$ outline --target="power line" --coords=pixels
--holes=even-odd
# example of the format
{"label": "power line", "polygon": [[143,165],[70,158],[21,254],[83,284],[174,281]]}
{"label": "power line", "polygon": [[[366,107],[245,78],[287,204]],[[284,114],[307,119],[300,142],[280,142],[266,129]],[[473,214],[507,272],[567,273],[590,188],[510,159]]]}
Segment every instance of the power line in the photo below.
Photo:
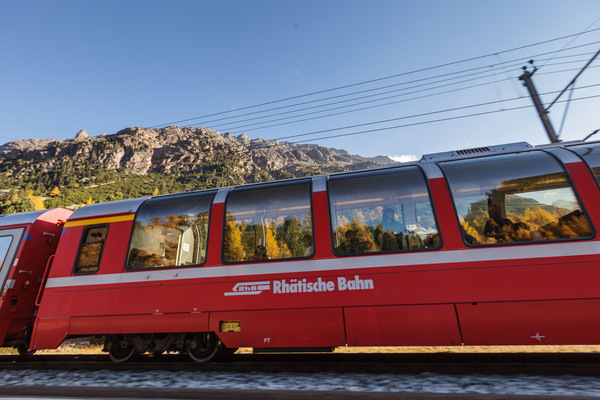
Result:
{"label": "power line", "polygon": [[[500,72],[478,77],[473,77],[473,75],[484,74],[490,70],[484,70],[471,75],[467,74],[444,79],[379,93],[318,105],[266,115],[229,122],[232,123],[239,123],[263,119],[274,116],[290,114],[306,110],[319,108],[337,104],[345,103],[366,98],[381,96],[387,94],[435,84],[462,78],[469,77],[471,78],[455,84],[466,82],[475,79],[482,79],[486,77],[491,77],[505,73],[509,68],[522,66],[523,61],[523,57],[516,63],[509,61],[504,64],[513,63],[500,68],[494,68]],[[240,115],[202,122],[188,126],[192,126],[201,125],[209,128],[211,122],[215,122],[273,111],[327,100],[336,99],[353,95],[371,92],[433,79],[481,69],[489,67],[479,67],[445,74],[436,76],[388,85],[381,87],[324,98],[301,103],[252,112]],[[257,125],[255,124],[227,128],[217,127],[211,128],[220,131],[229,131]],[[576,54],[559,58],[567,58],[591,54],[593,53]],[[373,101],[380,101],[391,97],[387,97]],[[433,88],[441,87],[449,85],[442,85]],[[563,63],[558,63],[552,65],[565,64]],[[430,90],[434,88],[422,89],[425,90]],[[348,105],[349,108],[354,105]],[[325,111],[317,111],[317,113]]]}
{"label": "power line", "polygon": [[[302,137],[331,132],[365,126],[378,124],[395,121],[431,115],[462,110],[472,108],[495,104],[502,102],[521,100],[527,98],[527,96],[520,96],[509,99],[505,99],[475,104],[447,109],[428,112],[426,113],[416,114],[383,120],[374,121],[370,122],[340,127],[321,130],[305,133],[285,136],[276,138],[270,140],[275,141],[299,137]],[[600,86],[600,84],[594,84],[580,87],[576,90],[586,89]],[[546,95],[556,93],[560,91],[550,92],[542,93],[542,95]],[[600,95],[596,96],[589,96],[582,99],[585,99],[599,97]],[[322,140],[322,138],[309,139],[312,140]],[[527,107],[532,107],[534,106],[528,105]]]}
{"label": "power line", "polygon": [[[286,120],[293,118],[297,118],[345,108],[352,107],[409,95],[440,88],[472,81],[472,79],[441,85],[434,87],[385,97],[337,107],[296,115],[244,125],[221,129],[216,127],[214,130],[236,133],[235,131],[239,129],[246,133],[252,131],[280,126],[339,115],[354,112],[403,103],[405,102],[447,94],[506,81],[514,78],[506,78],[488,82],[480,83],[438,92],[380,104],[367,107],[363,107],[346,111],[334,113],[291,121],[252,128],[253,126],[266,124]],[[500,74],[493,74],[475,79],[481,79],[495,76]],[[561,72],[577,70],[578,69],[562,70]],[[555,72],[547,72],[543,74],[551,74]],[[339,104],[340,102],[330,104]],[[263,119],[259,117],[255,119]],[[391,93],[396,91],[386,92]]]}
{"label": "power line", "polygon": [[[530,105],[526,105],[498,110],[494,110],[475,113],[443,118],[406,124],[368,130],[328,136],[312,139],[297,141],[294,143],[305,143],[305,142],[322,140],[334,138],[351,136],[356,135],[379,132],[387,130],[423,125],[440,122],[443,122],[460,119],[478,116],[494,114],[502,112],[519,110],[534,107]],[[574,101],[585,100],[595,98],[600,98],[600,95],[594,95],[580,98],[572,99]],[[566,102],[566,100],[562,100],[558,103]],[[282,144],[275,144],[272,146],[277,146]]]}
{"label": "power line", "polygon": [[[255,111],[233,116],[198,122],[187,126],[192,126],[201,125],[206,126],[211,123],[236,118],[289,108],[331,100],[354,95],[376,91],[409,84],[438,78],[447,77],[453,75],[485,69],[489,68],[489,66],[481,66],[434,76],[407,81],[349,93],[332,96],[319,99],[311,100],[293,104],[270,108],[268,109]],[[520,67],[525,61],[531,58],[537,58],[553,52],[547,52],[532,56],[519,58],[505,62],[505,64],[511,63],[513,64],[503,67],[505,69],[511,66]],[[577,46],[568,49],[570,50],[597,44],[600,43],[599,41]],[[577,55],[564,56],[564,58],[572,57]],[[487,72],[483,70],[481,73]],[[428,85],[428,82],[423,85]],[[293,110],[288,112],[294,112]]]}
{"label": "power line", "polygon": [[175,124],[226,114],[283,102],[330,92],[349,88],[408,75],[432,70],[482,59],[498,54],[502,54],[533,47],[561,40],[567,39],[572,37],[594,32],[600,30],[600,28],[593,29],[559,37],[502,51],[460,60],[406,72],[360,82],[336,87],[299,95],[289,97],[234,109],[176,121],[155,125],[151,128]]}

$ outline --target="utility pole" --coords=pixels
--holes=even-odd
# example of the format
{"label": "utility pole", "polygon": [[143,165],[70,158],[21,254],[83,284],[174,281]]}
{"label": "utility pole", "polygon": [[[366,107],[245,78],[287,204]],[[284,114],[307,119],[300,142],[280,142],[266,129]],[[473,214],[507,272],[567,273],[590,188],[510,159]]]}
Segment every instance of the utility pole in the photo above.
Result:
{"label": "utility pole", "polygon": [[531,79],[533,75],[537,70],[537,66],[533,68],[532,72],[528,71],[527,67],[523,67],[524,72],[519,78],[519,80],[523,81],[523,85],[527,88],[540,118],[548,136],[552,144],[560,141],[557,136],[550,120],[548,116],[548,111],[544,107],[542,103],[538,93]]}

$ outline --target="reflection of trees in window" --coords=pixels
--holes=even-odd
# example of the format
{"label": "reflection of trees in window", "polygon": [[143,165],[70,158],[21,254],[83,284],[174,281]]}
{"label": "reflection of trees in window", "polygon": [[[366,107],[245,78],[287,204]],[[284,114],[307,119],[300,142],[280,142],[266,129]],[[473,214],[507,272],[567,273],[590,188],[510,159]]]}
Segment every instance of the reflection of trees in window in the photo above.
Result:
{"label": "reflection of trees in window", "polygon": [[192,193],[181,195],[150,199],[142,205],[136,215],[127,264],[127,269],[140,269],[197,265],[202,264],[206,256],[206,245],[209,215],[209,209],[214,193]]}
{"label": "reflection of trees in window", "polygon": [[98,270],[103,247],[105,242],[108,228],[107,226],[103,226],[99,227],[94,227],[86,228],[83,234],[83,240],[78,253],[75,268],[75,273],[92,273]]}
{"label": "reflection of trees in window", "polygon": [[590,236],[592,230],[588,220],[584,214],[565,173],[559,163],[549,155],[539,152],[532,152],[523,154],[499,156],[495,157],[442,163],[442,167],[447,175],[466,243],[474,245],[574,238]]}
{"label": "reflection of trees in window", "polygon": [[340,255],[422,249],[439,247],[439,236],[426,184],[423,176],[417,167],[405,167],[399,169],[338,176],[330,179],[329,186],[330,204],[335,252]]}
{"label": "reflection of trees in window", "polygon": [[[258,188],[235,190],[231,192],[227,201],[226,220],[223,245],[223,258],[225,262],[257,261],[267,259],[283,259],[312,256],[312,227],[310,209],[310,183],[303,182],[294,184],[282,185],[274,185]],[[311,238],[309,244],[304,240],[305,236]]]}

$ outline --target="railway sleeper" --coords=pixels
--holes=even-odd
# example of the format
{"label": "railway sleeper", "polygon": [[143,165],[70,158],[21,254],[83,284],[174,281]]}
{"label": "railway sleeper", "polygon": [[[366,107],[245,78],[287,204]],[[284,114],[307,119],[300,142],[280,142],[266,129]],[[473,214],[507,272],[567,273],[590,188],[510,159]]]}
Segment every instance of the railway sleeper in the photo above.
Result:
{"label": "railway sleeper", "polygon": [[110,335],[106,336],[103,351],[108,352],[110,359],[116,363],[122,363],[128,361],[136,354],[150,353],[154,357],[159,356],[165,352],[178,352],[186,355],[193,361],[197,363],[204,363],[213,360],[221,355],[228,355],[233,353],[237,349],[226,349],[221,341],[215,333],[211,332],[201,332],[197,333],[165,333],[143,334]]}

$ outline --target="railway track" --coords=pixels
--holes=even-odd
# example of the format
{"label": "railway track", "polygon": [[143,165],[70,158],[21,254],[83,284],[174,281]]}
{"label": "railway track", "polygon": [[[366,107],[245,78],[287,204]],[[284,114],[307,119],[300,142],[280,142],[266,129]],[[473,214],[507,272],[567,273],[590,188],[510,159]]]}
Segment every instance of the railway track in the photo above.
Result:
{"label": "railway track", "polygon": [[0,356],[0,398],[40,397],[50,399],[89,398],[234,399],[338,399],[434,399],[511,400],[524,398],[531,400],[554,398],[559,399],[600,399],[600,353],[534,353],[488,354],[443,353],[421,354],[354,354],[335,353],[331,354],[236,354],[227,361],[196,364],[179,355],[171,354],[155,358],[140,356],[125,364],[111,363],[106,355],[35,355],[25,359],[15,356]]}
{"label": "railway track", "polygon": [[[185,400],[189,399],[218,400],[278,400],[282,399],[291,400],[303,400],[307,399],[318,400],[359,399],[388,400],[549,400],[550,396],[542,395],[500,395],[429,393],[394,393],[322,391],[271,391],[209,390],[137,389],[107,388],[99,387],[77,388],[45,387],[0,387],[0,398],[17,399],[21,400],[26,396],[51,399],[87,398],[100,399],[140,399]],[[574,400],[574,396],[551,396],[552,400]],[[575,400],[597,400],[599,397],[579,396]]]}
{"label": "railway track", "polygon": [[536,375],[566,375],[596,377],[600,376],[600,353],[448,353],[408,354],[386,353],[350,354],[338,353],[336,354],[237,354],[224,361],[201,364],[195,364],[177,354],[160,355],[160,357],[136,356],[132,361],[121,364],[112,363],[106,355],[36,355],[25,358],[18,356],[0,356],[0,369],[13,370],[33,369],[48,370],[56,369],[65,370],[96,370],[100,368],[114,371],[143,370],[187,371],[266,372],[289,372],[310,373],[323,372],[346,373],[366,373],[379,374],[384,373],[407,374],[434,373],[458,375],[462,374],[511,375],[521,374]]}

